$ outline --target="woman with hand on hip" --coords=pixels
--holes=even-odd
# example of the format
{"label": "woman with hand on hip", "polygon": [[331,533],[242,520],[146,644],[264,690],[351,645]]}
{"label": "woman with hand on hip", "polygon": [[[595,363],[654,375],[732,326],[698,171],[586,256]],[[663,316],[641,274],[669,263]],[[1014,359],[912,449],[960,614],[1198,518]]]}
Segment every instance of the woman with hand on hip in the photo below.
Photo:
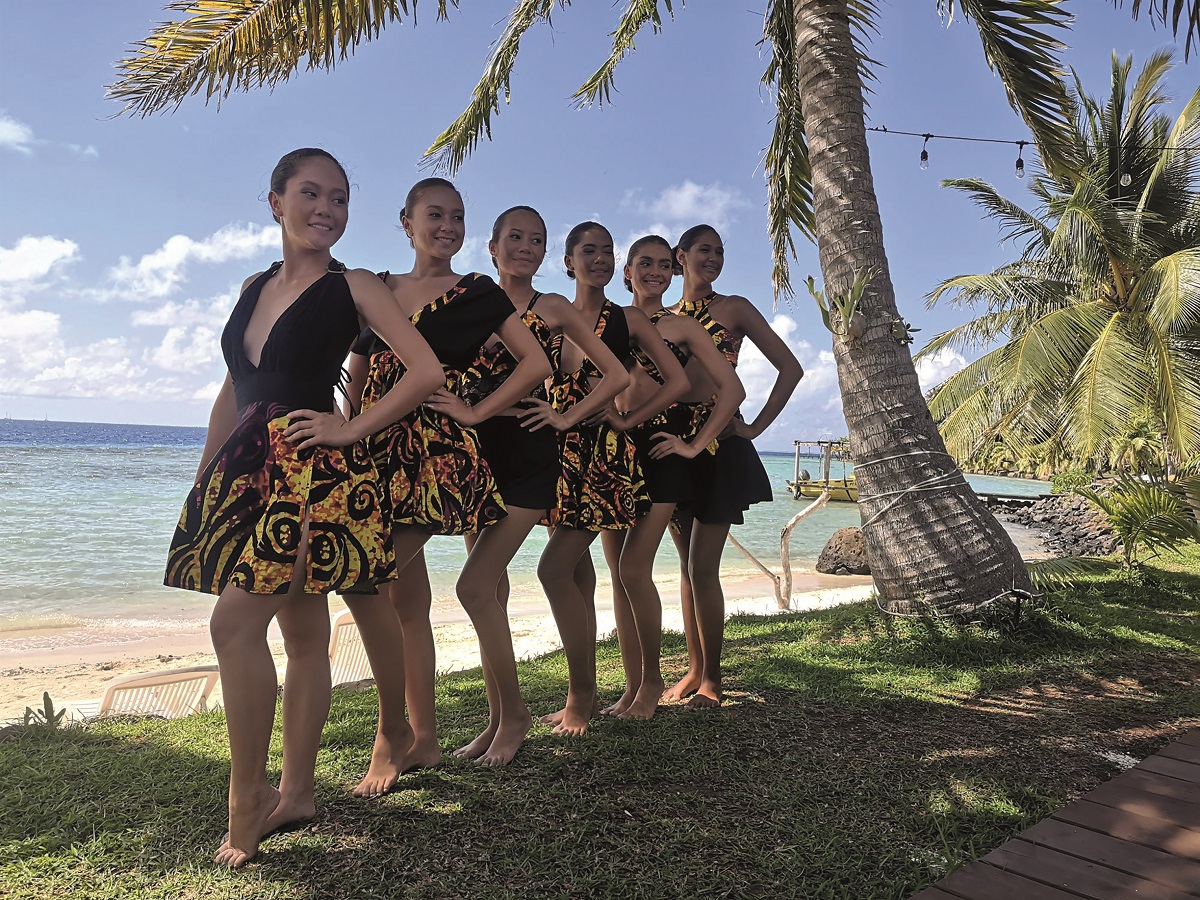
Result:
{"label": "woman with hand on hip", "polygon": [[[285,155],[272,172],[269,204],[282,231],[283,261],[247,280],[220,340],[229,371],[214,403],[199,472],[172,541],[165,584],[219,594],[209,625],[221,672],[231,756],[228,831],[214,861],[235,868],[254,858],[263,835],[314,816],[314,769],[320,736],[330,705],[329,618],[326,592],[376,585],[389,564],[380,478],[361,439],[411,411],[444,381],[436,358],[372,272],[345,269],[329,252],[346,228],[350,187],[343,168],[328,152],[307,147]],[[335,413],[334,392],[345,356],[364,323],[376,332],[406,369],[370,412],[350,422]],[[283,767],[279,790],[269,786],[265,770],[276,702],[276,672],[266,635],[271,619],[278,619],[288,659],[283,698]]]}
{"label": "woman with hand on hip", "polygon": [[[601,539],[612,579],[616,623],[626,681],[623,696],[601,713],[622,718],[647,719],[653,717],[665,688],[660,668],[662,605],[652,574],[655,555],[677,504],[686,504],[694,493],[691,460],[705,449],[731,421],[746,393],[733,368],[695,319],[671,314],[661,303],[674,273],[674,251],[664,237],[649,234],[631,245],[624,269],[625,287],[634,294],[634,307],[645,314],[687,374],[690,384],[688,394],[632,431],[652,504],[650,511],[626,531],[604,531]],[[617,401],[620,408],[635,409],[657,390],[663,379],[654,363],[641,351],[634,351],[633,383]],[[691,405],[716,395],[716,400],[702,425],[694,421]]]}
{"label": "woman with hand on hip", "polygon": [[[354,794],[375,797],[391,789],[402,772],[439,761],[434,702],[435,652],[430,615],[431,593],[421,551],[431,535],[474,534],[503,518],[505,511],[494,477],[481,452],[475,424],[511,407],[548,376],[550,367],[538,343],[506,295],[490,277],[477,273],[458,275],[451,265],[465,238],[465,209],[458,190],[446,179],[430,178],[418,182],[407,194],[401,222],[416,252],[412,270],[404,275],[381,274],[397,306],[432,347],[445,372],[447,384],[412,415],[374,435],[368,442],[378,466],[388,481],[398,580],[389,587],[390,605],[372,597],[348,595],[346,599],[359,626],[379,691],[380,717],[369,770]],[[352,384],[360,389],[364,414],[403,370],[395,356],[369,333],[364,335],[351,359]],[[494,333],[516,362],[493,392],[471,407],[459,402],[466,372]],[[490,639],[507,631],[505,612],[494,603],[471,608],[476,628]],[[403,639],[402,665],[396,657],[398,636]],[[410,722],[404,718],[406,699]]]}
{"label": "woman with hand on hip", "polygon": [[[689,655],[689,672],[664,694],[664,700],[681,700],[690,695],[689,708],[717,707],[722,700],[720,664],[724,623],[724,597],[720,583],[720,559],[731,524],[742,524],[749,505],[773,499],[764,467],[751,441],[765,430],[782,411],[803,374],[799,361],[772,328],[759,311],[744,296],[719,294],[712,288],[724,265],[724,245],[715,229],[702,223],[687,230],[681,237],[675,255],[684,279],[682,300],[671,311],[696,319],[728,361],[735,367],[743,340],[748,337],[777,370],[776,380],[762,408],[751,424],[736,415],[720,435],[715,454],[700,453],[692,463],[697,491],[688,508],[678,511],[679,533],[673,535],[681,561],[683,615]],[[698,378],[695,386],[698,394],[719,389]],[[711,415],[712,402],[696,406],[700,415]]]}

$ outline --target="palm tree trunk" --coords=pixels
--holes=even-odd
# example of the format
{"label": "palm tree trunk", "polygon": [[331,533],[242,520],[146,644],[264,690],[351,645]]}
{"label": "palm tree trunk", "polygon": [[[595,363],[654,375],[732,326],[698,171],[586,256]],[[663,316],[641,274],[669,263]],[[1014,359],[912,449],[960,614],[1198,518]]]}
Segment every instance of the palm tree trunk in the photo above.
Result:
{"label": "palm tree trunk", "polygon": [[946,449],[922,394],[909,350],[891,336],[891,323],[899,317],[883,244],[881,222],[870,169],[858,56],[852,41],[846,0],[793,0],[802,109],[810,151],[817,241],[827,296],[847,291],[860,270],[875,273],[859,308],[867,319],[866,331],[854,349],[835,336],[834,347],[844,411],[854,452],[866,551],[883,607],[898,612],[925,610],[961,614],[975,612],[1012,589],[1032,590],[1026,569],[1011,539],[971,489]]}

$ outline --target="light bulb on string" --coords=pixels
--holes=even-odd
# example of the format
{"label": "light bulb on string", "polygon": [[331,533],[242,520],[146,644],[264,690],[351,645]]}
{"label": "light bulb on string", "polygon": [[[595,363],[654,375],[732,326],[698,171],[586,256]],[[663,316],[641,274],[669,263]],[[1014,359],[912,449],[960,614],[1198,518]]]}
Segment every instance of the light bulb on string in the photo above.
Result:
{"label": "light bulb on string", "polygon": [[932,134],[925,134],[922,148],[920,156],[920,168],[927,171],[929,163],[929,155],[927,149],[927,144]]}
{"label": "light bulb on string", "polygon": [[1127,187],[1131,185],[1132,181],[1132,178],[1129,172],[1123,172],[1119,178],[1119,182],[1122,187]]}
{"label": "light bulb on string", "polygon": [[1025,173],[1025,166],[1023,158],[1023,149],[1026,143],[1025,141],[1018,141],[1018,156],[1015,165],[1015,176],[1019,179],[1024,177]]}

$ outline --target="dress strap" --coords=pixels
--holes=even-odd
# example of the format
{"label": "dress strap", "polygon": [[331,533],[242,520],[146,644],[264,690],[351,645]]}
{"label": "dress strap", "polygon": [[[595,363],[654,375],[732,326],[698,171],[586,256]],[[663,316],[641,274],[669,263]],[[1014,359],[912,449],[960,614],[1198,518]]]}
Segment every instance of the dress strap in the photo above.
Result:
{"label": "dress strap", "polygon": [[527,312],[532,310],[536,302],[544,293],[535,290],[527,306]]}

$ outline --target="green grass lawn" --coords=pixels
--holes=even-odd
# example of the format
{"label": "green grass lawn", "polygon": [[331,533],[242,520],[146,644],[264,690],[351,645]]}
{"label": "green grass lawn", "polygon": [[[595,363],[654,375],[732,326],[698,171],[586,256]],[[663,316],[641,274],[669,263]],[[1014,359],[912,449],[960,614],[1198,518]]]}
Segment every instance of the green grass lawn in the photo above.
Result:
{"label": "green grass lawn", "polygon": [[[1145,757],[1200,719],[1200,549],[1193,546],[1134,575],[1092,577],[1004,627],[963,627],[885,618],[867,603],[816,613],[734,618],[726,629],[726,707],[710,714],[665,707],[649,724],[601,720],[583,740],[559,739],[539,725],[512,765],[498,771],[447,758],[438,768],[404,777],[399,790],[378,801],[356,800],[347,794],[367,765],[374,727],[375,694],[337,691],[317,769],[319,817],[309,829],[268,839],[256,860],[239,873],[219,870],[209,861],[223,825],[228,765],[223,716],[218,712],[175,721],[112,721],[58,731],[17,729],[0,742],[0,898],[189,898],[538,897],[542,896],[904,898],[1007,839],[1120,771],[1108,753]],[[438,699],[443,748],[452,749],[475,735],[487,713],[478,670],[441,678]],[[556,654],[521,664],[522,687],[535,713],[554,709],[566,692],[565,662]],[[615,699],[621,676],[616,644],[610,639],[598,648],[603,700]],[[686,658],[681,636],[665,637],[664,669],[679,674]]]}

